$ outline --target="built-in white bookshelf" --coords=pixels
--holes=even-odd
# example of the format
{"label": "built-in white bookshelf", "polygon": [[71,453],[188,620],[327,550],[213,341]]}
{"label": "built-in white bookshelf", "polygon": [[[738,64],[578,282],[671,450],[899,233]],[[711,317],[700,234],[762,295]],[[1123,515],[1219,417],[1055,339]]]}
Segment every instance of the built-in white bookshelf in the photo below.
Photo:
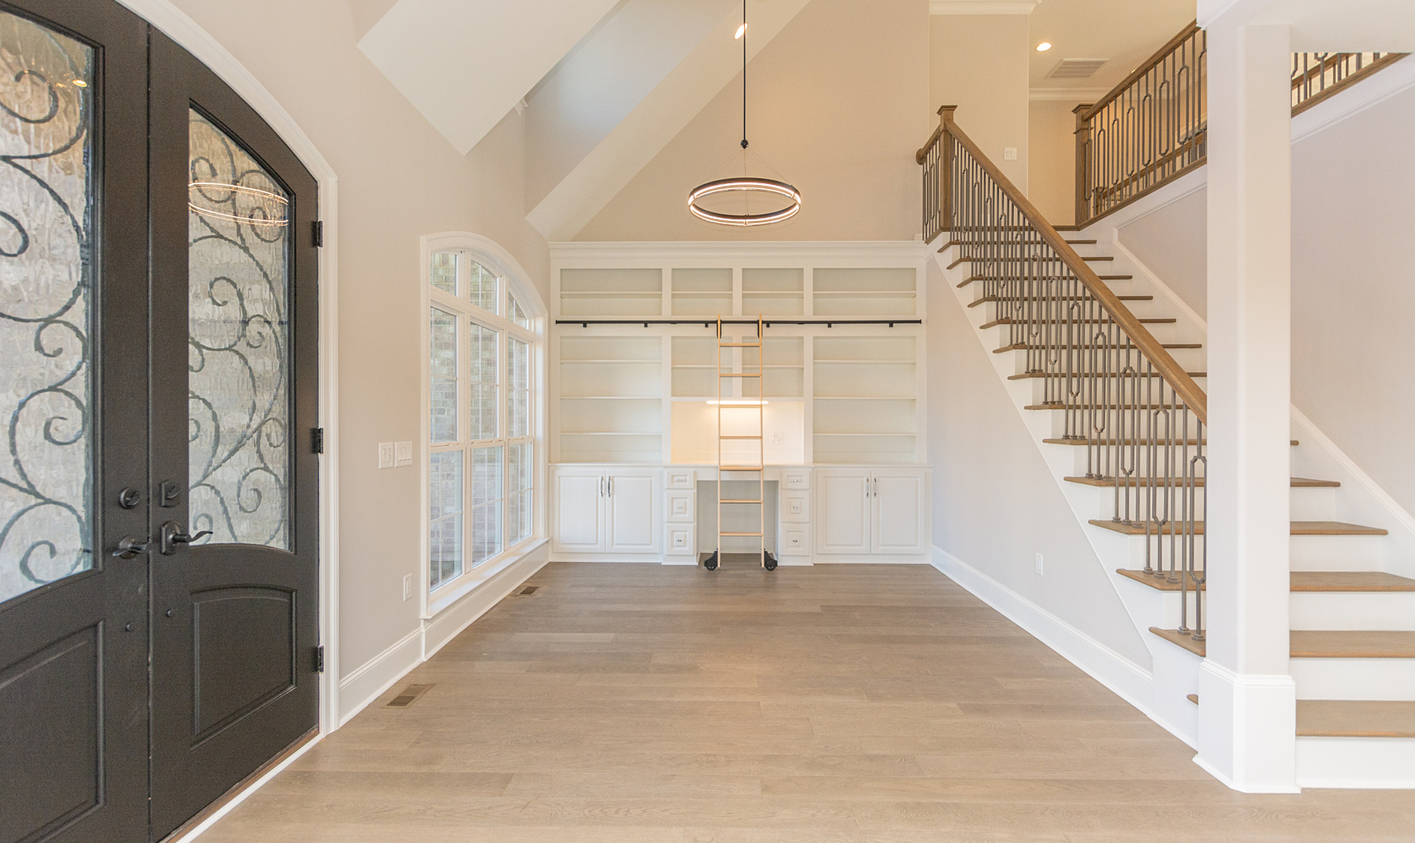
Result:
{"label": "built-in white bookshelf", "polygon": [[561,337],[559,341],[559,458],[560,462],[617,463],[660,462],[663,440],[663,380],[662,339],[658,336],[627,336]]}
{"label": "built-in white bookshelf", "polygon": [[913,463],[917,448],[919,386],[917,337],[909,335],[816,337],[813,344],[813,448],[815,462],[827,464]]}
{"label": "built-in white bookshelf", "polygon": [[[671,244],[562,243],[552,245],[552,300],[558,308],[552,352],[555,458],[562,463],[702,463],[716,459],[718,365],[739,374],[761,368],[762,378],[730,378],[722,381],[724,399],[765,399],[766,449],[776,461],[845,465],[911,464],[925,461],[919,417],[923,407],[924,273],[927,251],[915,243],[693,243]],[[754,321],[759,314],[767,324],[762,348],[717,349],[716,318]],[[756,337],[756,324],[724,324],[725,339],[750,342]]]}

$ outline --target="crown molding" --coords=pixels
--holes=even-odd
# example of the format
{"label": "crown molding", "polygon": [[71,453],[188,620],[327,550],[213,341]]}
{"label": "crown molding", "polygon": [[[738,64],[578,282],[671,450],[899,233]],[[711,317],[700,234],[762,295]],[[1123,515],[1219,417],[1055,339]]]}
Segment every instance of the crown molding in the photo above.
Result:
{"label": "crown molding", "polygon": [[1042,0],[930,0],[929,7],[931,15],[1029,15]]}
{"label": "crown molding", "polygon": [[1029,93],[1029,101],[1093,103],[1108,94],[1112,89],[1095,87],[1047,87],[1045,88],[1030,88]]}

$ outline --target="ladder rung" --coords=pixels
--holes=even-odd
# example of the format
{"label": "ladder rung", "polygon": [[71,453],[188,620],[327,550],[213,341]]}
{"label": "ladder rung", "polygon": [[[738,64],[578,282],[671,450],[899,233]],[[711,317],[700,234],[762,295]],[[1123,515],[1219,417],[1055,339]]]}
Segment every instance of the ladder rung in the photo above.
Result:
{"label": "ladder rung", "polygon": [[719,373],[719,378],[759,378],[763,376],[759,373]]}
{"label": "ladder rung", "polygon": [[719,466],[719,471],[744,471],[759,472],[764,470],[764,466]]}
{"label": "ladder rung", "polygon": [[723,499],[718,502],[726,504],[760,504],[764,501],[759,500],[739,499]]}
{"label": "ladder rung", "polygon": [[761,347],[761,343],[719,343],[719,348],[746,348]]}
{"label": "ladder rung", "polygon": [[719,535],[726,537],[763,537],[763,533],[759,532],[720,532]]}
{"label": "ladder rung", "polygon": [[722,440],[756,440],[764,438],[762,435],[725,435],[718,438]]}

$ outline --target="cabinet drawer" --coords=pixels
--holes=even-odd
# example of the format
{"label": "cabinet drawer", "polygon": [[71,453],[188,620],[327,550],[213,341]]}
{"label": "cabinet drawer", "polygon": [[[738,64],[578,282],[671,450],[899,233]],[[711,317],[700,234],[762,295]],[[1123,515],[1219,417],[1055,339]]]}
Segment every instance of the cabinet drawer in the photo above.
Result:
{"label": "cabinet drawer", "polygon": [[810,556],[809,530],[807,525],[787,524],[782,527],[780,543],[780,556]]}
{"label": "cabinet drawer", "polygon": [[695,524],[668,524],[667,529],[667,543],[666,554],[676,556],[693,556],[696,552]]}
{"label": "cabinet drawer", "polygon": [[780,497],[780,517],[783,522],[790,523],[802,523],[810,521],[811,505],[810,492],[783,490]]}
{"label": "cabinet drawer", "polygon": [[811,473],[810,469],[802,468],[790,468],[781,470],[781,490],[785,492],[791,490],[809,490],[811,486],[810,479]]}
{"label": "cabinet drawer", "polygon": [[667,488],[672,489],[684,489],[691,490],[695,489],[695,471],[690,469],[686,470],[680,469],[669,469],[667,472]]}
{"label": "cabinet drawer", "polygon": [[672,522],[695,522],[696,508],[696,491],[670,490],[667,494],[667,521]]}

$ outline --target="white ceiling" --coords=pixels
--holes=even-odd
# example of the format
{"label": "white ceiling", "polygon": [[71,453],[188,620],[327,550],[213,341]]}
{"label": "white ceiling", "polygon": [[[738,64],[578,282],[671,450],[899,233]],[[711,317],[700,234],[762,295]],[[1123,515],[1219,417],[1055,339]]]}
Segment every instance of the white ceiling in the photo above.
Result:
{"label": "white ceiling", "polygon": [[[1046,0],[1038,5],[1028,18],[1032,47],[1043,41],[1050,41],[1054,48],[1044,53],[1031,52],[1030,83],[1034,98],[1064,99],[1066,89],[1076,89],[1077,95],[1108,91],[1196,17],[1196,0]],[[1105,58],[1110,60],[1092,77],[1085,79],[1047,79],[1046,75],[1064,58]]]}
{"label": "white ceiling", "polygon": [[400,91],[463,155],[472,149],[616,4],[616,0],[398,0],[364,35],[358,46]]}

